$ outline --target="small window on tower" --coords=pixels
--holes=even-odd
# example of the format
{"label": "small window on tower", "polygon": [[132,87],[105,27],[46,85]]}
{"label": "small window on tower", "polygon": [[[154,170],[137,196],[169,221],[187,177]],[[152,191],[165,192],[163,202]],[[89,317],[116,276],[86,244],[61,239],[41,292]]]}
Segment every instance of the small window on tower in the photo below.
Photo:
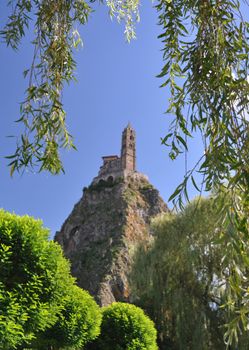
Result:
{"label": "small window on tower", "polygon": [[132,148],[133,148],[133,146],[130,142],[129,147]]}
{"label": "small window on tower", "polygon": [[134,140],[134,138],[132,134],[130,137],[130,140]]}

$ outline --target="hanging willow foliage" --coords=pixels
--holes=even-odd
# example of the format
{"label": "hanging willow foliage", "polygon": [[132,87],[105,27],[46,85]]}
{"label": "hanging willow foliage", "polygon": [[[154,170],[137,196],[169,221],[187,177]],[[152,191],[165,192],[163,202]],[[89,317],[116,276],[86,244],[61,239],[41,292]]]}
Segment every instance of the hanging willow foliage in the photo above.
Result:
{"label": "hanging willow foliage", "polygon": [[7,44],[16,49],[30,24],[31,18],[35,14],[36,21],[35,26],[35,37],[33,41],[34,53],[31,67],[24,72],[24,77],[28,76],[29,83],[26,92],[25,100],[21,105],[19,122],[23,123],[25,130],[18,141],[16,152],[10,158],[11,174],[16,170],[29,166],[33,167],[38,161],[41,170],[45,169],[57,175],[63,168],[58,151],[58,147],[74,147],[71,136],[66,129],[65,116],[61,99],[61,93],[64,83],[72,80],[75,67],[72,50],[81,43],[79,33],[73,29],[75,22],[86,23],[91,8],[84,1],[46,0],[41,1],[35,0],[14,0],[9,2],[13,9],[7,24],[1,33]]}
{"label": "hanging willow foliage", "polygon": [[[59,152],[59,148],[75,148],[72,138],[67,129],[66,122],[66,114],[63,108],[62,99],[62,92],[64,84],[74,80],[74,73],[76,66],[73,53],[82,43],[80,35],[76,28],[78,23],[82,25],[86,24],[91,8],[85,0],[11,0],[7,3],[12,9],[6,25],[0,33],[6,44],[14,49],[18,48],[20,42],[34,19],[34,38],[32,43],[34,48],[33,60],[30,68],[24,71],[24,77],[28,77],[28,86],[25,99],[21,105],[19,122],[23,123],[24,131],[18,140],[15,153],[6,158],[10,159],[11,175],[15,171],[19,171],[27,167],[33,168],[38,165],[40,171],[47,170],[54,174],[64,171]],[[125,33],[128,41],[135,37],[134,21],[139,19],[138,6],[138,1],[132,0],[125,2],[113,0],[107,0],[107,5],[110,10],[110,15],[117,17],[118,21],[125,21]]]}
{"label": "hanging willow foliage", "polygon": [[[180,154],[188,151],[189,140],[197,131],[201,134],[203,141],[203,154],[192,169],[186,169],[186,173],[182,182],[176,189],[170,198],[178,207],[183,208],[185,202],[188,198],[187,184],[191,183],[198,190],[215,190],[221,193],[229,193],[231,200],[225,200],[220,208],[219,214],[221,235],[228,245],[224,252],[224,260],[229,261],[229,267],[232,272],[229,279],[230,291],[230,297],[224,305],[234,317],[227,325],[227,331],[224,339],[228,345],[238,341],[241,332],[247,330],[248,326],[249,304],[249,288],[248,277],[245,273],[249,266],[247,243],[249,236],[248,226],[249,210],[249,140],[248,136],[249,86],[248,72],[249,58],[249,23],[243,19],[239,1],[203,0],[198,1],[170,0],[160,0],[157,5],[162,33],[159,37],[162,39],[165,64],[159,77],[164,79],[162,87],[166,86],[170,87],[171,96],[167,112],[174,115],[170,130],[161,143],[170,147],[170,156],[173,160]],[[202,175],[202,185],[197,184],[195,176],[195,170]],[[228,236],[227,229],[231,224],[234,228],[232,236]]]}
{"label": "hanging willow foliage", "polygon": [[[163,28],[163,32],[159,37],[163,39],[165,64],[159,77],[167,78],[162,86],[169,85],[171,93],[170,103],[167,112],[175,114],[175,118],[172,123],[170,131],[161,142],[171,146],[170,156],[173,160],[181,153],[188,149],[187,139],[197,130],[201,132],[204,142],[204,154],[193,169],[186,173],[184,181],[176,190],[172,197],[181,207],[183,196],[187,197],[186,188],[187,181],[191,179],[195,187],[197,187],[193,177],[193,171],[197,169],[203,174],[203,181],[207,191],[220,186],[229,178],[229,185],[234,186],[239,183],[247,186],[246,174],[248,174],[248,121],[249,99],[248,62],[249,47],[248,42],[249,24],[243,20],[240,10],[239,2],[233,1],[162,1],[156,6],[159,13],[160,24]],[[188,105],[190,109],[187,116],[185,112]]]}
{"label": "hanging willow foliage", "polygon": [[[211,349],[220,350],[227,348],[223,338],[226,337],[226,324],[232,324],[235,313],[222,305],[231,302],[236,305],[231,298],[231,278],[234,278],[232,261],[224,258],[224,252],[230,250],[231,255],[233,250],[227,235],[223,237],[217,224],[219,218],[218,207],[220,198],[211,198],[209,199],[198,199],[189,204],[183,212],[176,214],[170,213],[156,219],[152,225],[155,239],[149,247],[141,247],[136,254],[132,272],[130,277],[133,294],[138,302],[149,314],[156,324],[162,349],[194,350],[199,349],[207,350]],[[249,343],[248,330],[241,328],[237,343],[228,349],[248,350]],[[232,236],[234,232],[231,226],[227,233]],[[249,267],[242,271],[248,275]],[[249,243],[247,242],[246,249],[249,254]]]}

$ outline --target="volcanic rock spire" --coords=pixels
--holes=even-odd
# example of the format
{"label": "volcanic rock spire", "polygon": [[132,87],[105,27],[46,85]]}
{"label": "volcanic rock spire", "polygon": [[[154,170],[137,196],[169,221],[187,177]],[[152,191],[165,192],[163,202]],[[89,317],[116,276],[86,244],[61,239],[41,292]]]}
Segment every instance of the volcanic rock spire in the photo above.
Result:
{"label": "volcanic rock spire", "polygon": [[105,156],[97,177],[94,178],[90,186],[84,189],[82,198],[74,207],[72,212],[66,220],[61,229],[56,235],[55,240],[61,244],[65,255],[71,262],[72,273],[77,279],[78,285],[91,293],[100,305],[107,305],[115,301],[133,301],[128,280],[128,275],[132,265],[132,258],[137,246],[150,240],[151,236],[149,225],[152,217],[169,210],[159,195],[158,191],[150,184],[146,176],[136,171],[136,139],[135,132],[128,123],[122,134],[121,156]]}

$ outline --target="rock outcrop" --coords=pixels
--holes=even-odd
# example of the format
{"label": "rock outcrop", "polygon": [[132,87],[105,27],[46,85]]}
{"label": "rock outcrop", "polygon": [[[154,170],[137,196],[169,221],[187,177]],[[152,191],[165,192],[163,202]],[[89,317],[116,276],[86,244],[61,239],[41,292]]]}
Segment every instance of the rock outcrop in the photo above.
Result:
{"label": "rock outcrop", "polygon": [[82,197],[76,205],[61,229],[56,235],[55,240],[59,242],[63,249],[65,255],[71,262],[72,273],[77,279],[78,285],[91,293],[100,305],[107,305],[115,301],[132,301],[128,280],[128,274],[132,265],[132,258],[137,245],[151,239],[152,235],[149,229],[149,224],[152,218],[161,213],[169,210],[159,195],[158,191],[150,184],[144,175],[134,171],[125,176],[94,182],[88,188],[84,188]]}

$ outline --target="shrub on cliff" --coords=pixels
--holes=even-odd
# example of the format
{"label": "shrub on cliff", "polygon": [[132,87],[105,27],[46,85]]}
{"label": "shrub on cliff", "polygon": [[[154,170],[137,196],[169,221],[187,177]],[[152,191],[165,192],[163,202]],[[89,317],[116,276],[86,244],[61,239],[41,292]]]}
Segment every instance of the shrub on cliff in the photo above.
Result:
{"label": "shrub on cliff", "polygon": [[[49,329],[54,329],[54,340],[59,339],[62,328],[64,333],[61,339],[61,347],[67,345],[73,348],[79,344],[83,344],[88,340],[94,338],[98,332],[100,320],[97,306],[90,296],[76,287],[70,273],[69,264],[62,254],[60,246],[52,241],[48,241],[49,231],[42,226],[42,222],[26,216],[22,217],[0,210],[0,349],[5,350],[29,347],[35,347],[37,340],[47,333]],[[78,338],[74,335],[78,332]],[[96,325],[93,324],[97,320]]]}
{"label": "shrub on cliff", "polygon": [[102,309],[103,318],[101,328],[101,333],[99,337],[92,345],[91,349],[106,350],[154,350],[158,349],[156,342],[156,331],[153,323],[148,316],[145,315],[142,309],[131,304],[117,302],[109,306]]}

